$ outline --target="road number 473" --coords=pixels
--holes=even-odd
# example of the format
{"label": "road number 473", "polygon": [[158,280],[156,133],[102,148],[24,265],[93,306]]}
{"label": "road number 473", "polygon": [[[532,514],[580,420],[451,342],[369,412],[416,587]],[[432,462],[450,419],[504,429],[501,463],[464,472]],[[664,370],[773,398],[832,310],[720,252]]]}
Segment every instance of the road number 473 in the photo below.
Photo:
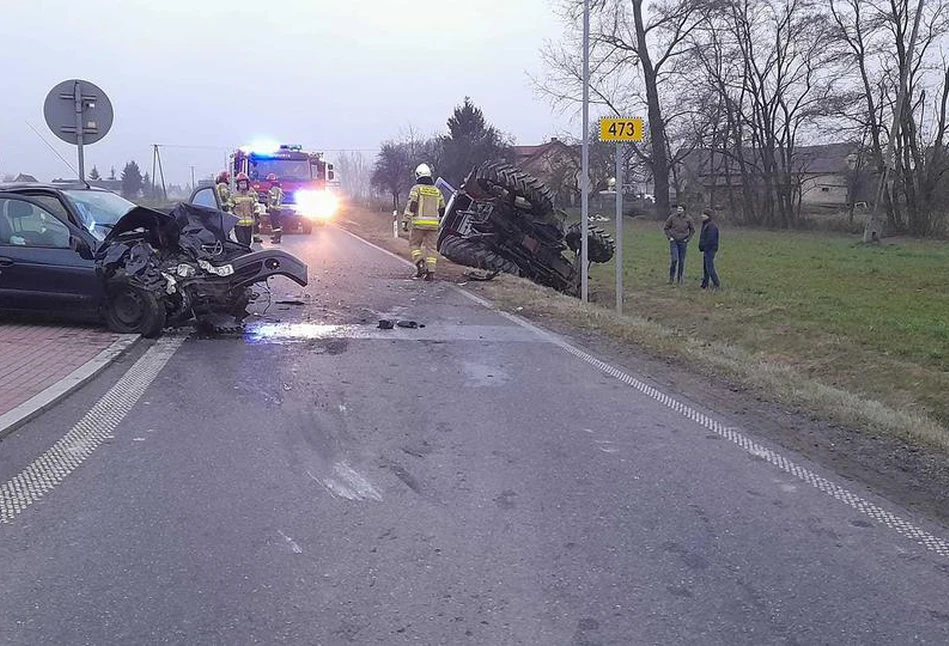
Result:
{"label": "road number 473", "polygon": [[603,119],[600,123],[600,137],[601,141],[641,141],[643,138],[643,120],[639,118],[631,118],[629,119]]}

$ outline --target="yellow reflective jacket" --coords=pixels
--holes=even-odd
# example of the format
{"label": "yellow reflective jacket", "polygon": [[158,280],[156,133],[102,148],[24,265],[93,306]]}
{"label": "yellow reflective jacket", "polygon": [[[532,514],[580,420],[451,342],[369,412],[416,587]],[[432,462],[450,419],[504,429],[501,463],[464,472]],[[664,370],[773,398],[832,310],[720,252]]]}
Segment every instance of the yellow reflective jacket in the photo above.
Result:
{"label": "yellow reflective jacket", "polygon": [[256,206],[259,202],[257,192],[250,188],[246,193],[239,191],[232,197],[233,208],[233,212],[238,218],[237,226],[253,226],[255,222]]}
{"label": "yellow reflective jacket", "polygon": [[285,194],[281,187],[277,186],[272,186],[268,192],[268,208],[271,210],[279,210],[282,206]]}
{"label": "yellow reflective jacket", "polygon": [[222,211],[230,211],[232,205],[232,198],[230,190],[227,184],[223,182],[216,184],[216,189]]}
{"label": "yellow reflective jacket", "polygon": [[445,201],[441,191],[433,185],[427,184],[415,184],[410,191],[407,205],[403,214],[405,218],[410,218],[411,227],[419,229],[436,230],[440,227],[440,218],[444,213]]}

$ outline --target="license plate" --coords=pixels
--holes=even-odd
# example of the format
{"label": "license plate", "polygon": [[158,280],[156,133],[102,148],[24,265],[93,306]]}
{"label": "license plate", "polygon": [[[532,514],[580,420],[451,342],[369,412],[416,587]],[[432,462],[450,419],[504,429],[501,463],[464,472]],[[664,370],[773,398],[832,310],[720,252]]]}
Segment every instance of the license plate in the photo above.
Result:
{"label": "license plate", "polygon": [[214,275],[225,277],[233,275],[234,271],[233,265],[229,264],[216,266],[206,261],[202,260],[198,262],[200,267],[206,271]]}

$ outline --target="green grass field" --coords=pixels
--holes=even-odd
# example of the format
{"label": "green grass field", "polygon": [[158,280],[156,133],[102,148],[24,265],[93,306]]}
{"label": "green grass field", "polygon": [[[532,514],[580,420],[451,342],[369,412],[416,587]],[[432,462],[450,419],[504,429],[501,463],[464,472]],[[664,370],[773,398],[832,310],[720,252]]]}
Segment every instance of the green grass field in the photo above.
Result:
{"label": "green grass field", "polygon": [[[656,222],[627,221],[625,252],[627,313],[638,315],[705,340],[724,342],[787,364],[836,385],[901,406],[922,409],[949,426],[949,270],[949,244],[901,240],[876,247],[861,246],[855,237],[827,234],[742,230],[723,227],[717,266],[724,288],[715,294],[701,290],[702,258],[695,238],[689,248],[686,286],[668,286],[668,242]],[[614,301],[614,263],[594,267],[592,279],[601,304],[607,306]]]}

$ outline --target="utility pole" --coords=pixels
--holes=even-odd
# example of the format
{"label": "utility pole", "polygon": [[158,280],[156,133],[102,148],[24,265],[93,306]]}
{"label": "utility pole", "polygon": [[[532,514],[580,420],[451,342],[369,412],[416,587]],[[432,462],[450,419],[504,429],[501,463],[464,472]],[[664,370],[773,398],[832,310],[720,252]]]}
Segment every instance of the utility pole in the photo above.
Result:
{"label": "utility pole", "polygon": [[581,230],[582,234],[581,251],[581,299],[584,303],[589,302],[589,164],[589,91],[590,69],[590,0],[584,0],[583,19],[583,66],[582,135],[581,176]]}
{"label": "utility pole", "polygon": [[156,191],[156,173],[158,150],[158,145],[153,143],[153,149],[152,166],[150,178],[151,178],[151,184],[150,191],[151,195],[154,195]]}
{"label": "utility pole", "polygon": [[908,80],[914,54],[923,7],[925,0],[918,0],[917,8],[906,57],[900,71],[900,82],[896,103],[894,107],[893,124],[890,130],[886,153],[884,159],[884,167],[880,182],[877,198],[866,224],[863,239],[864,243],[879,242],[881,237],[881,218],[879,213],[880,205],[888,194],[892,200],[891,168],[893,164],[897,137],[899,132],[904,106],[907,100]]}
{"label": "utility pole", "polygon": [[195,175],[195,166],[191,164],[190,168],[191,172],[191,187],[192,191],[196,188]]}

